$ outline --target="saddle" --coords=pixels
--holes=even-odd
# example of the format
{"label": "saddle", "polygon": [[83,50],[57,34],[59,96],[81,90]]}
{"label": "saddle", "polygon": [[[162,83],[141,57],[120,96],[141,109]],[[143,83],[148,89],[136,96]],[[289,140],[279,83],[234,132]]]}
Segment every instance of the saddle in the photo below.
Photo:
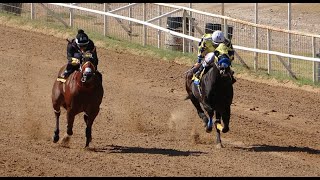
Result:
{"label": "saddle", "polygon": [[[202,70],[199,76],[199,79],[201,83],[201,80],[204,74],[211,68],[212,68],[212,65],[210,65],[208,66]],[[194,81],[196,79],[195,74],[194,72],[193,74],[192,81]]]}

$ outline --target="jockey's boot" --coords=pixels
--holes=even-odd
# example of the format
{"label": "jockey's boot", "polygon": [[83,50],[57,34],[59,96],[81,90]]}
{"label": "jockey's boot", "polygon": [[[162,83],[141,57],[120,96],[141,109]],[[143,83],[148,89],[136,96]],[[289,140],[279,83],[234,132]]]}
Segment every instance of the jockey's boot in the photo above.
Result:
{"label": "jockey's boot", "polygon": [[196,73],[199,68],[201,65],[201,63],[196,63],[196,65],[195,63],[191,69],[192,72],[195,73]]}
{"label": "jockey's boot", "polygon": [[61,78],[66,79],[67,79],[67,78],[71,73],[69,71],[65,70],[60,76]]}
{"label": "jockey's boot", "polygon": [[198,86],[200,85],[200,78],[199,80],[200,76],[201,73],[205,67],[202,65],[201,65],[195,74],[194,84]]}
{"label": "jockey's boot", "polygon": [[66,79],[67,79],[67,78],[73,71],[72,67],[73,69],[72,65],[70,65],[68,64],[65,71],[60,75],[61,78]]}

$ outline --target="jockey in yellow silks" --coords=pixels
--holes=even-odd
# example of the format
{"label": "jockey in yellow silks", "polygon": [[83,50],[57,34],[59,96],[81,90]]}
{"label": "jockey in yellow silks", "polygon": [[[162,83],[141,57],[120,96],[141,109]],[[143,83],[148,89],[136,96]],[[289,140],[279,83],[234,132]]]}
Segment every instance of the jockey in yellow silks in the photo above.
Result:
{"label": "jockey in yellow silks", "polygon": [[[201,39],[199,43],[198,52],[198,58],[197,62],[194,67],[198,70],[195,73],[195,78],[194,83],[198,85],[200,81],[199,77],[202,71],[211,64],[213,59],[217,63],[219,58],[223,61],[220,61],[226,63],[230,66],[234,58],[234,51],[232,45],[231,40],[225,38],[224,33],[218,30],[211,34],[204,34]],[[205,58],[207,54],[213,52],[215,56],[214,58],[210,57]],[[237,80],[233,77],[233,71],[230,70],[232,75],[233,83]]]}

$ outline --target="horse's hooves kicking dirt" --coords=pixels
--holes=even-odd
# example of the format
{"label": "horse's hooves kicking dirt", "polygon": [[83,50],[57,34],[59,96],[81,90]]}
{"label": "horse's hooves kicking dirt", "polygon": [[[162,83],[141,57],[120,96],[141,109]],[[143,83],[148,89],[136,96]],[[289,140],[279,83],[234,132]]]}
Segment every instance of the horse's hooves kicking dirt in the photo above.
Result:
{"label": "horse's hooves kicking dirt", "polygon": [[61,145],[63,147],[69,147],[69,144],[71,137],[72,136],[66,135],[62,138],[60,146]]}
{"label": "horse's hooves kicking dirt", "polygon": [[222,144],[220,143],[219,142],[216,146],[216,148],[221,149],[219,148],[223,148]]}

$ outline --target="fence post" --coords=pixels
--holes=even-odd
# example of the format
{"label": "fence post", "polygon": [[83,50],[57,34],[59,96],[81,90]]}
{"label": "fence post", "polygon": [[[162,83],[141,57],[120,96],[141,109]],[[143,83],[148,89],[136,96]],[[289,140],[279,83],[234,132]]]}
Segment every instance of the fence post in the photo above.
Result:
{"label": "fence post", "polygon": [[[313,61],[313,82],[316,83],[314,82],[319,82],[320,78],[320,63],[318,62]],[[312,37],[312,56],[315,57],[316,57],[315,39],[315,37]]]}
{"label": "fence post", "polygon": [[[227,35],[225,30],[226,28],[225,23],[225,19],[223,19],[225,18],[221,19],[221,26],[223,24],[224,25],[223,28],[225,28],[220,30],[226,34],[224,35]],[[224,3],[221,3],[221,15],[224,16]]]}
{"label": "fence post", "polygon": [[[271,43],[270,31],[271,30],[267,29],[267,50],[270,51]],[[272,65],[271,62],[271,57],[269,53],[267,53],[268,68],[268,73],[270,76],[271,72]]]}
{"label": "fence post", "polygon": [[[186,10],[183,10],[183,14],[182,27],[182,33],[185,34],[186,34]],[[185,52],[186,46],[186,39],[184,38],[181,39],[183,40],[182,43],[183,48],[182,46],[182,52],[185,53],[186,51]]]}
{"label": "fence post", "polygon": [[[290,32],[291,28],[291,3],[288,3],[288,29]],[[288,50],[288,54],[291,54],[291,34],[289,31],[288,36],[288,48],[287,46]],[[291,69],[291,58],[288,58],[288,68]]]}
{"label": "fence post", "polygon": [[34,13],[35,15],[34,8],[34,3],[30,3],[31,7],[31,20],[34,20]]}
{"label": "fence post", "polygon": [[[161,46],[161,40],[160,42],[161,38],[161,31],[160,30],[156,31],[158,32],[158,48],[162,47]],[[158,15],[160,16],[162,13],[162,8],[159,4],[158,6]],[[161,26],[162,22],[162,19],[161,21],[162,18],[159,18],[158,22],[158,26]]]}
{"label": "fence post", "polygon": [[[147,32],[146,25],[143,25],[143,46],[146,46],[147,34]],[[143,21],[146,21],[146,3],[143,3]]]}
{"label": "fence post", "polygon": [[[69,8],[69,19],[70,17],[69,21],[69,25],[72,29],[73,25],[73,9],[71,8]],[[69,4],[72,5],[72,3]]]}
{"label": "fence post", "polygon": [[[192,20],[193,17],[192,16],[192,11],[189,11],[189,16],[190,14],[189,18],[189,22],[188,20],[189,26],[189,36],[192,36],[192,22],[191,24]],[[188,51],[189,53],[192,52],[191,42],[189,39],[188,44]],[[192,3],[189,3],[189,8],[192,9]]]}
{"label": "fence post", "polygon": [[[108,35],[107,34],[107,15],[104,15],[104,36]],[[104,12],[107,12],[106,2],[105,4],[104,2]]]}
{"label": "fence post", "polygon": [[[132,33],[133,35],[132,28],[132,21],[129,21],[129,33],[128,33],[130,37],[130,41],[132,41]],[[132,18],[132,7],[129,7],[129,9],[128,13],[130,18]],[[129,5],[132,3],[128,3]]]}
{"label": "fence post", "polygon": [[[228,38],[228,29],[227,20],[224,18],[220,20],[222,21],[221,25],[221,31],[224,32],[226,38],[227,36]],[[222,7],[221,5],[221,15],[224,16],[224,3],[221,3]],[[223,23],[223,27],[222,25]]]}
{"label": "fence post", "polygon": [[[254,70],[257,71],[258,69],[258,53],[256,52],[254,52]],[[257,49],[258,47],[258,30],[256,26],[254,27],[255,33],[255,39],[254,48]],[[255,3],[255,24],[258,24],[258,3]]]}

